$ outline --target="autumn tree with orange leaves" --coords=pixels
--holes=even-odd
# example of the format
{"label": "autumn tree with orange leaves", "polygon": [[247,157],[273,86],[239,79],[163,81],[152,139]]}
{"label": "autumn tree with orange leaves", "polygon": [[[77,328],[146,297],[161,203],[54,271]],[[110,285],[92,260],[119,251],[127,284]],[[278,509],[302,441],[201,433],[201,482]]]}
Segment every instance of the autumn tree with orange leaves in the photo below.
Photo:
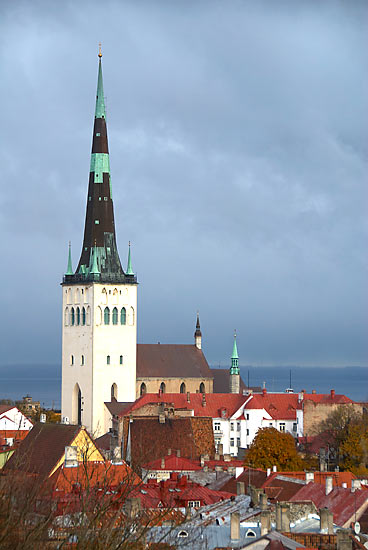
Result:
{"label": "autumn tree with orange leaves", "polygon": [[295,471],[303,469],[304,464],[297,452],[293,436],[289,433],[281,432],[274,428],[260,428],[257,433],[250,448],[245,460],[245,465],[265,469],[270,467],[277,466],[278,470],[285,471]]}

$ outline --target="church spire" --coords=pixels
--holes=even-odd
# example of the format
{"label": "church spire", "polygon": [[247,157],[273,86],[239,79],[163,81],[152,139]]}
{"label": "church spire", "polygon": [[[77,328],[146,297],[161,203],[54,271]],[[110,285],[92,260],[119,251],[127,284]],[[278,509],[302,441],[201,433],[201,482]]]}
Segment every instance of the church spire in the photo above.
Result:
{"label": "church spire", "polygon": [[199,349],[201,349],[202,339],[202,335],[200,327],[199,314],[198,310],[197,312],[196,329],[194,335],[195,342],[195,346]]}
{"label": "church spire", "polygon": [[71,243],[69,240],[68,258],[68,263],[67,268],[66,275],[73,275],[72,263],[71,252]]}
{"label": "church spire", "polygon": [[131,244],[129,240],[128,260],[127,265],[127,269],[126,274],[129,275],[134,275],[133,268],[132,270],[131,253]]}
{"label": "church spire", "polygon": [[136,279],[133,273],[125,273],[122,267],[117,249],[111,183],[105,104],[103,85],[102,66],[102,53],[100,44],[98,56],[98,77],[93,134],[88,193],[83,245],[80,259],[74,276],[67,272],[64,282],[86,282],[95,280],[95,275],[91,266],[97,266],[99,271],[99,278],[100,282],[131,283],[136,283]]}
{"label": "church spire", "polygon": [[230,379],[229,381],[230,385],[230,393],[240,393],[240,373],[238,363],[238,359],[239,359],[237,347],[236,336],[236,331],[235,329],[234,334],[233,350],[231,358]]}

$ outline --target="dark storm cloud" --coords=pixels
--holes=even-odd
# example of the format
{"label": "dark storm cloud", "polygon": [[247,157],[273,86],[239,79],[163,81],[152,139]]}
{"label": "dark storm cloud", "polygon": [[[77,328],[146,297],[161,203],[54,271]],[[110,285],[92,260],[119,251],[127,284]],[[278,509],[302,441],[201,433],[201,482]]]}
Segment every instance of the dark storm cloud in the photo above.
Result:
{"label": "dark storm cloud", "polygon": [[32,2],[2,3],[1,7],[2,187],[0,202],[0,227],[2,235],[2,362],[58,362],[60,355],[60,280],[66,265],[67,241],[73,241],[73,259],[76,266],[82,241],[97,70],[97,43],[101,39],[110,146],[113,192],[120,254],[125,263],[128,239],[132,240],[134,265],[139,277],[139,341],[191,342],[196,309],[200,308],[206,355],[211,362],[227,362],[234,326],[238,332],[241,363],[366,364],[366,283],[367,71],[365,48],[367,9],[365,2],[104,2]]}

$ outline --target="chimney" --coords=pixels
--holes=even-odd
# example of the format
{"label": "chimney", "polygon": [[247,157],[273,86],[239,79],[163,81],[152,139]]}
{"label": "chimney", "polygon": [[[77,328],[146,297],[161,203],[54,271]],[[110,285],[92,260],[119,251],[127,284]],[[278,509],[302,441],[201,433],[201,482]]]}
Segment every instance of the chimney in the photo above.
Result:
{"label": "chimney", "polygon": [[201,454],[200,461],[200,466],[203,468],[205,462],[204,460],[204,456],[202,455]]}
{"label": "chimney", "polygon": [[140,498],[127,498],[125,502],[125,509],[127,514],[129,518],[133,518],[138,515],[141,509],[141,503]]}
{"label": "chimney", "polygon": [[179,457],[181,457],[181,451],[179,448],[176,452],[176,456]]}
{"label": "chimney", "polygon": [[360,479],[352,479],[352,483],[351,492],[355,492],[356,490],[360,490],[361,488],[361,483]]}
{"label": "chimney", "polygon": [[206,407],[206,397],[204,392],[202,395],[202,407]]}
{"label": "chimney", "polygon": [[160,424],[164,424],[165,422],[165,414],[161,414],[163,413],[159,414],[159,422]]}
{"label": "chimney", "polygon": [[169,457],[172,453],[172,449],[170,447],[168,450],[168,453],[167,453]]}
{"label": "chimney", "polygon": [[263,492],[259,494],[260,504],[260,508],[262,511],[267,510],[268,506],[267,499],[267,495]]}
{"label": "chimney", "polygon": [[237,490],[237,495],[245,495],[245,483],[240,481],[239,480],[236,484]]}
{"label": "chimney", "polygon": [[347,488],[347,483],[345,482],[342,483],[342,488]]}
{"label": "chimney", "polygon": [[352,550],[352,539],[350,535],[349,529],[338,529],[337,532],[337,550]]}
{"label": "chimney", "polygon": [[230,527],[231,541],[236,541],[240,540],[240,516],[239,512],[232,512],[230,518],[231,516],[230,523]]}
{"label": "chimney", "polygon": [[304,395],[303,391],[301,392],[299,392],[298,397],[298,402],[299,404],[302,400],[303,402]]}
{"label": "chimney", "polygon": [[312,394],[316,394],[316,390],[314,388],[312,391]]}
{"label": "chimney", "polygon": [[327,476],[325,480],[325,495],[327,496],[333,489],[333,479],[331,476]]}
{"label": "chimney", "polygon": [[163,458],[161,458],[161,469],[164,469],[165,467],[165,459]]}
{"label": "chimney", "polygon": [[280,532],[282,530],[281,517],[281,506],[279,502],[276,502],[276,530]]}
{"label": "chimney", "polygon": [[218,453],[221,455],[223,455],[223,445],[222,443],[218,445]]}
{"label": "chimney", "polygon": [[220,460],[220,455],[217,451],[215,454],[215,460],[218,461]]}
{"label": "chimney", "polygon": [[263,510],[261,513],[261,537],[268,534],[271,530],[271,511],[269,510]]}
{"label": "chimney", "polygon": [[327,508],[321,508],[320,510],[319,508],[320,522],[320,528],[321,534],[334,534],[333,527],[333,513]]}
{"label": "chimney", "polygon": [[186,396],[187,394],[187,402],[190,403],[190,392],[187,392]]}
{"label": "chimney", "polygon": [[267,393],[267,392],[266,388],[263,388],[262,390],[262,394],[264,397]]}
{"label": "chimney", "polygon": [[277,466],[275,465],[274,464],[272,469],[273,473],[277,472]]}
{"label": "chimney", "polygon": [[210,471],[209,470],[209,469],[208,465],[204,465],[203,467],[203,471],[206,472]]}
{"label": "chimney", "polygon": [[230,462],[232,457],[231,456],[230,454],[224,454],[223,456],[223,460],[226,462]]}
{"label": "chimney", "polygon": [[331,399],[334,399],[335,395],[335,390],[333,389],[331,389],[330,393]]}
{"label": "chimney", "polygon": [[290,510],[289,503],[283,502],[281,504],[281,528],[283,532],[290,532]]}
{"label": "chimney", "polygon": [[266,473],[268,478],[271,474],[271,468],[267,468],[267,472]]}
{"label": "chimney", "polygon": [[307,484],[312,481],[313,483],[314,479],[314,472],[306,472],[305,475],[305,480]]}

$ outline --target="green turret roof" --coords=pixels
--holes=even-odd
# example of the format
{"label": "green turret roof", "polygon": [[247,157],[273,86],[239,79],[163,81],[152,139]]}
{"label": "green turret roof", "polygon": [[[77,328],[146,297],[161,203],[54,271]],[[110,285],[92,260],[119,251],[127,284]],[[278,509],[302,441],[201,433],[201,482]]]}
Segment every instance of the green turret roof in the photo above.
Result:
{"label": "green turret roof", "polygon": [[93,251],[92,258],[92,266],[90,270],[90,274],[94,275],[96,274],[100,274],[100,271],[98,267],[97,258],[97,248],[95,244]]}
{"label": "green turret roof", "polygon": [[71,254],[71,242],[69,242],[68,260],[67,271],[66,270],[66,275],[73,275],[72,261]]}
{"label": "green turret roof", "polygon": [[127,269],[126,274],[129,275],[134,275],[134,273],[132,269],[131,256],[131,249],[130,240],[129,243],[128,258]]}
{"label": "green turret roof", "polygon": [[234,341],[233,346],[232,359],[237,359],[239,358],[237,349],[236,336],[236,331],[234,334]]}
{"label": "green turret roof", "polygon": [[104,118],[106,117],[103,87],[102,68],[101,57],[99,54],[99,60],[98,79],[97,94],[96,99],[95,118]]}

